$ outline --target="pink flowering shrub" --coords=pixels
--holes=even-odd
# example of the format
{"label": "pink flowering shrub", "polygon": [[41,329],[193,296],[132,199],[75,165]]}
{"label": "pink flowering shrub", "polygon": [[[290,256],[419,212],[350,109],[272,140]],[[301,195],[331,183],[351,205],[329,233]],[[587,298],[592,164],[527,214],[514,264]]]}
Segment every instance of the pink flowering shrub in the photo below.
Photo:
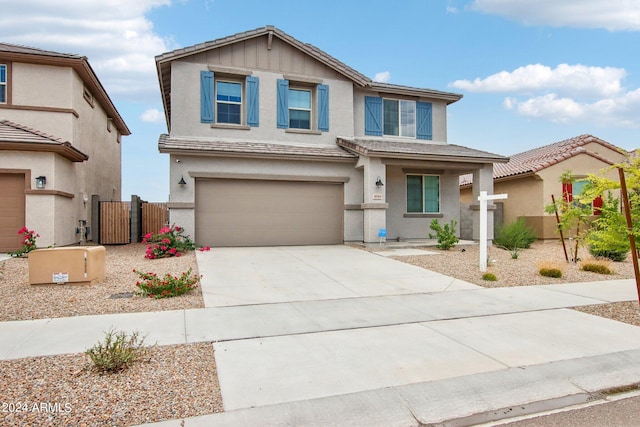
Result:
{"label": "pink flowering shrub", "polygon": [[36,238],[41,236],[37,234],[32,230],[28,230],[26,226],[19,230],[17,234],[23,234],[23,247],[14,252],[8,252],[9,255],[13,257],[19,257],[31,251],[36,249]]}
{"label": "pink flowering shrub", "polygon": [[134,269],[133,271],[139,276],[141,280],[135,283],[138,289],[138,294],[157,299],[178,296],[198,287],[200,276],[192,276],[192,269],[182,273],[180,277],[174,276],[170,274],[166,274],[161,278],[156,273],[150,272],[144,273]]}
{"label": "pink flowering shrub", "polygon": [[189,236],[184,235],[184,229],[178,226],[173,225],[170,227],[163,227],[156,234],[150,233],[144,236],[143,243],[147,243],[145,258],[149,259],[153,259],[169,257],[178,257],[187,252],[195,249],[195,245]]}

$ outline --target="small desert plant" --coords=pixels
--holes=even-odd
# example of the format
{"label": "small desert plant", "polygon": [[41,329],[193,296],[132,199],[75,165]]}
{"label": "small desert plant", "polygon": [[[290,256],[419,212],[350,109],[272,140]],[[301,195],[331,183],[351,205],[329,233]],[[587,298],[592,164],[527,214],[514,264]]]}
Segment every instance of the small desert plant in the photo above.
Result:
{"label": "small desert plant", "polygon": [[163,227],[156,234],[150,233],[146,234],[143,238],[143,243],[147,243],[147,249],[144,257],[148,259],[153,259],[169,257],[180,257],[182,254],[195,249],[195,245],[189,236],[184,235],[184,228],[173,225],[170,227]]}
{"label": "small desert plant", "polygon": [[182,273],[183,274],[179,277],[166,273],[163,277],[159,277],[156,273],[150,272],[141,272],[134,269],[134,271],[142,280],[135,283],[139,290],[138,293],[142,295],[157,299],[162,298],[179,296],[193,289],[197,288],[200,280],[199,276],[192,276],[192,269]]}
{"label": "small desert plant", "polygon": [[581,263],[581,270],[586,271],[592,272],[600,274],[613,274],[613,270],[611,268],[611,262],[608,260],[603,260],[593,259],[591,260],[586,260]]}
{"label": "small desert plant", "polygon": [[519,250],[529,248],[533,242],[535,242],[537,238],[536,232],[529,226],[525,222],[523,218],[520,218],[509,224],[499,227],[497,227],[493,243],[500,247],[510,250],[515,251],[515,257],[512,251],[512,258],[516,259]]}
{"label": "small desert plant", "polygon": [[497,281],[497,278],[495,274],[491,273],[484,273],[482,277],[482,280],[489,281]]}
{"label": "small desert plant", "polygon": [[147,355],[151,351],[149,347],[144,346],[144,337],[140,337],[139,332],[134,332],[128,336],[124,331],[116,332],[112,329],[105,333],[105,339],[84,352],[93,363],[96,369],[101,372],[116,372],[124,369],[137,360]]}
{"label": "small desert plant", "polygon": [[546,277],[558,278],[562,277],[563,269],[561,265],[557,263],[548,261],[543,261],[545,262],[538,263],[539,274]]}
{"label": "small desert plant", "polygon": [[429,236],[430,239],[437,238],[438,244],[435,246],[440,249],[447,250],[453,247],[457,244],[459,240],[455,233],[457,223],[458,222],[452,219],[449,224],[440,225],[437,219],[433,219],[430,225],[430,229],[436,233],[434,237],[434,235],[430,233]]}

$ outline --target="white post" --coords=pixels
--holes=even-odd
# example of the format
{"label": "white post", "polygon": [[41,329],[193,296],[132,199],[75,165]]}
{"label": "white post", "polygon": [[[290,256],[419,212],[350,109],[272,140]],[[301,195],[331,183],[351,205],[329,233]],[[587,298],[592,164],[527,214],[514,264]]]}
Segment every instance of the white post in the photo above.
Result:
{"label": "white post", "polygon": [[480,270],[482,272],[486,272],[487,268],[487,198],[487,191],[481,191],[478,198],[480,203],[480,211],[479,215],[480,227],[480,243],[479,254]]}
{"label": "white post", "polygon": [[479,216],[480,226],[480,234],[479,263],[481,272],[486,272],[487,268],[488,225],[487,214],[487,201],[490,200],[506,199],[508,194],[501,194],[488,196],[487,191],[481,191],[478,199],[480,203],[480,212]]}

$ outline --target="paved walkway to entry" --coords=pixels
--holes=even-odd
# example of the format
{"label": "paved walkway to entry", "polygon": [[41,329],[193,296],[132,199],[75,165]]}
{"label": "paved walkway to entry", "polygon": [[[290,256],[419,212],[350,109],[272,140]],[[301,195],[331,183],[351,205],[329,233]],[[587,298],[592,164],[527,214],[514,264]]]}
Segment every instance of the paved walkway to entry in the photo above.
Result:
{"label": "paved walkway to entry", "polygon": [[[225,413],[187,419],[185,426],[304,425],[416,425],[455,420],[465,424],[513,414],[597,399],[601,390],[640,382],[640,328],[571,310],[567,307],[637,299],[634,280],[625,280],[572,284],[486,289],[354,248],[339,246],[331,247],[217,249],[197,254],[206,308],[149,313],[133,313],[0,323],[0,359],[82,352],[99,340],[109,327],[148,334],[147,340],[161,345],[213,341]],[[158,424],[166,426],[181,425],[178,420]]]}

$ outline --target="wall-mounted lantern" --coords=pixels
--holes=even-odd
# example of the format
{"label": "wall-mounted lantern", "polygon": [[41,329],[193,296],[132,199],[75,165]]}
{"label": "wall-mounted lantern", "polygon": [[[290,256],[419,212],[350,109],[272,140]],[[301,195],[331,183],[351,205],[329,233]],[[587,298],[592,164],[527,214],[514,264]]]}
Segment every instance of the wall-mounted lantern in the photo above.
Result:
{"label": "wall-mounted lantern", "polygon": [[46,184],[46,177],[44,176],[39,176],[35,178],[36,182],[36,188],[40,189],[44,189]]}
{"label": "wall-mounted lantern", "polygon": [[185,182],[187,181],[185,181],[183,176],[181,176],[181,178],[179,182],[178,183],[179,186],[181,187],[185,187],[187,183]]}
{"label": "wall-mounted lantern", "polygon": [[375,184],[377,187],[381,187],[384,186],[384,185],[380,177],[378,176],[376,181]]}

